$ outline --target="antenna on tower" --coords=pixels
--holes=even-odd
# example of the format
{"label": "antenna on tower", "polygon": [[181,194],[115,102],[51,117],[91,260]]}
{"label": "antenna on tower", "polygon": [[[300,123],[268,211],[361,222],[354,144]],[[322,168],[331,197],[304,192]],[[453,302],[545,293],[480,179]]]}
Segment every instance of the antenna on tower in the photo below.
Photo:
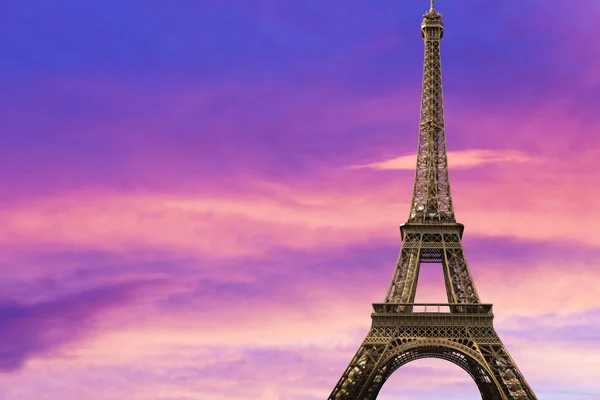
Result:
{"label": "antenna on tower", "polygon": [[435,11],[435,0],[431,0],[431,6],[430,11]]}

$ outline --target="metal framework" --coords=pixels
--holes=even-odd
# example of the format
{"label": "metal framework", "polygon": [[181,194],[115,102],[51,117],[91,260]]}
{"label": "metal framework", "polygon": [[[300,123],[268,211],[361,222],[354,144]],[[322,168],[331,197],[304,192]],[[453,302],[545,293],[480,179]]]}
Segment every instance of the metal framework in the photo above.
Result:
{"label": "metal framework", "polygon": [[[436,358],[448,360],[462,368],[473,378],[484,400],[538,400],[493,328],[492,305],[481,303],[466,261],[461,242],[464,226],[455,220],[450,190],[444,125],[440,45],[444,30],[441,14],[435,10],[434,0],[431,0],[431,8],[425,15],[420,30],[425,43],[423,83],[416,171],[413,195],[408,222],[401,226],[402,248],[384,303],[373,305],[371,329],[331,394],[328,400],[374,400],[385,382],[393,372],[410,361],[423,358]],[[442,263],[448,304],[414,304],[416,288],[421,263]]]}

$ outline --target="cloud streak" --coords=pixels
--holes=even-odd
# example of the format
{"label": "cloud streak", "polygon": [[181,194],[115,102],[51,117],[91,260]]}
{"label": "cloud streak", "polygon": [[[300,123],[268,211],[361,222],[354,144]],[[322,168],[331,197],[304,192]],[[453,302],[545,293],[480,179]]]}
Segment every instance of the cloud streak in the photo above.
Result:
{"label": "cloud streak", "polygon": [[87,291],[65,295],[61,297],[30,303],[12,300],[5,300],[0,302],[0,372],[12,372],[18,370],[32,357],[41,357],[49,355],[63,347],[74,343],[86,336],[93,335],[94,326],[99,315],[131,301],[135,294],[143,287],[143,283],[131,283],[125,284],[96,288]]}
{"label": "cloud streak", "polygon": [[[509,163],[532,162],[534,158],[517,151],[485,150],[487,149],[470,149],[472,150],[452,151],[448,151],[448,163],[450,168],[455,169],[465,169],[479,167],[487,164],[502,163]],[[348,167],[351,168],[369,168],[383,170],[415,170],[416,162],[416,152],[415,154],[397,157],[393,159],[370,164]]]}

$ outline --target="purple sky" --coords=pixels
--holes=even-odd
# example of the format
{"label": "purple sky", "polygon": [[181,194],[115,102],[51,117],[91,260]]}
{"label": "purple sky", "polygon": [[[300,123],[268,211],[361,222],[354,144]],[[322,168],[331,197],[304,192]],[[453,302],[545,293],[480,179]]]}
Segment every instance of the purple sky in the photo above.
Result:
{"label": "purple sky", "polygon": [[[423,50],[419,26],[428,1],[302,0],[108,0],[102,1],[4,0],[0,6],[0,202],[0,398],[4,400],[318,400],[328,396],[368,330],[371,303],[382,301],[401,245],[397,226],[408,219],[417,137]],[[453,198],[458,220],[466,225],[464,247],[482,300],[495,305],[495,327],[540,400],[587,400],[600,398],[600,187],[600,24],[600,3],[596,0],[507,0],[501,1],[437,0],[446,28],[442,46],[447,136]],[[400,369],[383,388],[381,400],[478,399],[476,386],[465,372],[446,361],[420,360]],[[440,270],[425,264],[417,301],[444,302]]]}

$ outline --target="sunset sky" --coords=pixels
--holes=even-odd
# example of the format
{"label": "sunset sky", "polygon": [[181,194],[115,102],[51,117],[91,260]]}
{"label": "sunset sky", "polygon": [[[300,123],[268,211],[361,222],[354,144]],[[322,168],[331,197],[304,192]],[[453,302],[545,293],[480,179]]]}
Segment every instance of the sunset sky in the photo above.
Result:
{"label": "sunset sky", "polygon": [[[428,0],[2,0],[0,12],[0,400],[324,400],[328,396],[370,327],[371,302],[382,302],[401,246],[398,226],[407,220],[414,176],[423,55],[420,25]],[[436,0],[446,28],[442,46],[446,126],[452,192],[457,220],[465,225],[464,248],[482,302],[494,303],[496,329],[539,400],[591,400],[600,398],[600,50],[600,0]],[[480,399],[474,381],[457,366],[441,360],[419,360],[397,370],[378,397],[383,400]],[[416,301],[445,302],[440,266],[424,264]]]}

